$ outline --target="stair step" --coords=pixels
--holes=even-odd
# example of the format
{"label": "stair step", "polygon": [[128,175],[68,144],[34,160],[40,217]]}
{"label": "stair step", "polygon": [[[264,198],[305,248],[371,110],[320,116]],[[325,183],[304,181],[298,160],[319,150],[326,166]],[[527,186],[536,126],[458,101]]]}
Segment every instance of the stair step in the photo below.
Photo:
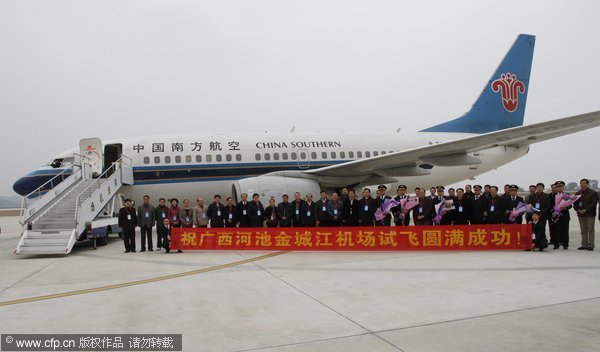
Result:
{"label": "stair step", "polygon": [[20,246],[20,253],[41,254],[67,254],[67,250],[66,245],[47,245],[43,246]]}

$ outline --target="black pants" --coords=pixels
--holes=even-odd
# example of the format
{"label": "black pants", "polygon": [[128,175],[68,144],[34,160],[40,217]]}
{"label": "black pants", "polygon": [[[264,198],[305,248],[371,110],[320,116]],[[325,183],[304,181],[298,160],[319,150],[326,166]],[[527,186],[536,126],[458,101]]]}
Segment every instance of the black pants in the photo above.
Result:
{"label": "black pants", "polygon": [[123,239],[126,252],[127,251],[134,251],[136,246],[135,245],[135,229],[123,229]]}
{"label": "black pants", "polygon": [[166,228],[164,226],[158,225],[156,229],[157,237],[157,246],[156,244],[157,249],[162,248],[163,246],[163,237],[166,232]]}
{"label": "black pants", "polygon": [[[554,225],[554,232],[555,242],[552,243],[556,246],[559,245],[563,245],[564,248],[568,248],[569,244],[569,219],[559,219]],[[552,236],[552,231],[551,234]]]}
{"label": "black pants", "polygon": [[146,238],[148,242],[148,248],[149,250],[153,250],[152,234],[152,227],[143,226],[142,228],[141,226],[141,249],[144,250],[146,249]]}

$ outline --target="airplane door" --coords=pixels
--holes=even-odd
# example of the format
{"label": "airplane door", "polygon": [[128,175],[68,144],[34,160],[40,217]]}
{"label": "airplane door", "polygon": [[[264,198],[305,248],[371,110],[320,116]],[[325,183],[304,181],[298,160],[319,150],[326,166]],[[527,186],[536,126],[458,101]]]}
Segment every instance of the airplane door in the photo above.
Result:
{"label": "airplane door", "polygon": [[103,163],[102,148],[102,141],[98,138],[88,138],[86,139],[81,139],[79,143],[80,150],[80,154],[85,156],[90,159],[86,161],[91,164],[92,174],[94,176],[100,175],[102,172]]}
{"label": "airplane door", "polygon": [[308,149],[304,148],[300,148],[302,149],[298,149],[297,153],[298,155],[298,168],[301,169],[308,169],[310,166],[310,155]]}

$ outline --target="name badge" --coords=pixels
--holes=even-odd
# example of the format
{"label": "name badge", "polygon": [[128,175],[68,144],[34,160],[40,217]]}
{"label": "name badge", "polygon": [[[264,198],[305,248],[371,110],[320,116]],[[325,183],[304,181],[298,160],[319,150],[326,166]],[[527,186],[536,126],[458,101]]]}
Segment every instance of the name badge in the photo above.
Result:
{"label": "name badge", "polygon": [[173,216],[173,221],[177,221],[177,216]]}
{"label": "name badge", "polygon": [[532,239],[535,240],[536,238],[536,234],[534,233],[532,233]]}
{"label": "name badge", "polygon": [[336,215],[338,214],[338,210],[336,209],[335,208],[333,212],[335,216]]}
{"label": "name badge", "polygon": [[327,211],[326,210],[326,206],[323,206],[322,209],[323,212]]}
{"label": "name badge", "polygon": [[461,206],[459,206],[458,210],[461,214],[463,211],[463,207]]}
{"label": "name badge", "polygon": [[311,212],[309,211],[307,211],[306,215],[309,216],[311,216]]}
{"label": "name badge", "polygon": [[354,210],[350,209],[350,215],[353,215],[353,211]]}
{"label": "name badge", "polygon": [[204,218],[206,218],[206,214],[204,211],[202,214],[203,219]]}
{"label": "name badge", "polygon": [[261,215],[261,211],[259,209],[257,212],[258,217],[259,216]]}
{"label": "name badge", "polygon": [[540,203],[538,202],[539,203],[535,203],[535,208],[539,210],[540,208]]}
{"label": "name badge", "polygon": [[191,220],[189,219],[191,218],[187,217],[185,218],[186,222],[189,222]]}
{"label": "name badge", "polygon": [[166,217],[166,214],[164,213],[161,214],[163,219],[167,218]]}
{"label": "name badge", "polygon": [[490,206],[490,211],[493,212],[495,211],[495,206],[493,205]]}
{"label": "name badge", "polygon": [[364,211],[368,211],[369,207],[370,206],[366,205],[364,207]]}
{"label": "name badge", "polygon": [[295,212],[296,215],[299,215],[299,209],[296,209]]}
{"label": "name badge", "polygon": [[229,214],[228,217],[231,221],[232,218],[232,214]]}
{"label": "name badge", "polygon": [[581,209],[583,206],[583,201],[579,201],[578,204],[578,205]]}
{"label": "name badge", "polygon": [[243,211],[243,215],[247,215],[247,211],[245,208]]}
{"label": "name badge", "polygon": [[149,216],[149,212],[145,212],[145,217],[148,218]]}
{"label": "name badge", "polygon": [[130,214],[128,214],[127,217],[128,220],[132,220],[132,218]]}
{"label": "name badge", "polygon": [[419,207],[418,211],[419,213],[423,213],[423,207]]}
{"label": "name badge", "polygon": [[217,212],[217,216],[221,217],[219,216],[221,216],[221,212],[219,209]]}

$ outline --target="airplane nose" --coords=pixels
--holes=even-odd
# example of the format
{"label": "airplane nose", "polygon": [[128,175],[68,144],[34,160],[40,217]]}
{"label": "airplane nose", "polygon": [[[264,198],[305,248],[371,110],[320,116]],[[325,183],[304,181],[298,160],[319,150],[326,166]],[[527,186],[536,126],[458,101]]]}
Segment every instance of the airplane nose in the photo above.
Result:
{"label": "airplane nose", "polygon": [[26,177],[20,177],[13,185],[13,190],[18,194],[22,196],[26,196],[27,195],[36,188],[32,188],[31,179]]}

